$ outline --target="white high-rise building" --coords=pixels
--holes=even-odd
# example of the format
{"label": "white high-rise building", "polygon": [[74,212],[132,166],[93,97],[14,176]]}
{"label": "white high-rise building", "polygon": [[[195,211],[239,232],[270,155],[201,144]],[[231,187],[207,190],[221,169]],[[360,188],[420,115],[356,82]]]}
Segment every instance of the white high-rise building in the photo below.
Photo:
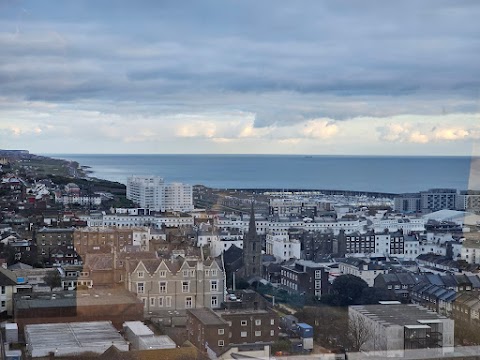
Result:
{"label": "white high-rise building", "polygon": [[193,210],[193,190],[191,185],[178,183],[166,184],[163,178],[156,176],[133,176],[128,178],[127,185],[126,197],[136,203],[141,207],[157,211],[188,211]]}
{"label": "white high-rise building", "polygon": [[191,185],[179,183],[171,183],[169,184],[165,184],[165,206],[167,210],[182,211],[190,211],[194,209],[193,204],[193,190]]}

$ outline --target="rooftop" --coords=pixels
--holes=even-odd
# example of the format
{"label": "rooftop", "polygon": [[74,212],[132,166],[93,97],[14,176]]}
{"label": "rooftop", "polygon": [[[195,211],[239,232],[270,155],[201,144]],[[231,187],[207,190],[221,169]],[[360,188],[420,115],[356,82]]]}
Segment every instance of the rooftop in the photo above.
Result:
{"label": "rooftop", "polygon": [[217,314],[210,309],[208,308],[198,308],[196,309],[189,309],[188,312],[189,313],[193,316],[197,318],[201,323],[207,326],[212,325],[228,325],[224,320],[220,318]]}
{"label": "rooftop", "polygon": [[400,326],[411,325],[418,325],[421,321],[426,320],[426,322],[433,320],[443,320],[447,318],[420,306],[411,304],[382,304],[380,305],[367,305],[351,306],[351,308],[359,312],[365,316],[375,321],[380,322],[387,326],[400,325]]}
{"label": "rooftop", "polygon": [[43,324],[27,325],[25,328],[25,334],[30,352],[43,353],[48,354],[50,352],[63,351],[60,349],[67,349],[73,353],[77,353],[91,351],[102,353],[108,348],[113,345],[128,349],[127,343],[113,326],[111,322],[105,321],[100,322],[57,323],[51,324]]}

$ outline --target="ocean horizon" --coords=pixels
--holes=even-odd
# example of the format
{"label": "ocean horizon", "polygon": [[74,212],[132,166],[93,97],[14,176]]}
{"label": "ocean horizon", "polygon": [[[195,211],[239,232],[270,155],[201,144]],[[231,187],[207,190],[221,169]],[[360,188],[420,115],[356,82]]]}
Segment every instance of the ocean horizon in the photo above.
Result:
{"label": "ocean horizon", "polygon": [[468,189],[472,156],[403,156],[351,155],[285,155],[219,154],[41,154],[55,158],[76,161],[82,166],[89,166],[90,176],[119,182],[125,184],[128,176],[137,175],[155,175],[163,177],[166,182],[180,182],[217,188],[270,189],[299,189],[342,190],[392,193],[415,192],[432,188],[453,188],[461,190]]}

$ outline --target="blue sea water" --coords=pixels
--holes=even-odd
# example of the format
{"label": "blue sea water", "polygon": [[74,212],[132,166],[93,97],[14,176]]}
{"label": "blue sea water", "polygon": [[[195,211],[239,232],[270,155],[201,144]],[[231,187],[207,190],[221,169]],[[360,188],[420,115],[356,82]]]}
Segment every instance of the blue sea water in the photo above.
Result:
{"label": "blue sea water", "polygon": [[218,188],[264,188],[346,190],[396,193],[421,191],[431,188],[446,188],[467,189],[469,180],[471,157],[391,157],[323,156],[257,155],[109,155],[49,154],[48,156],[76,161],[83,165],[90,166],[93,172],[90,176],[126,183],[127,176],[136,175],[160,175],[168,182],[182,182],[194,185],[198,184]]}

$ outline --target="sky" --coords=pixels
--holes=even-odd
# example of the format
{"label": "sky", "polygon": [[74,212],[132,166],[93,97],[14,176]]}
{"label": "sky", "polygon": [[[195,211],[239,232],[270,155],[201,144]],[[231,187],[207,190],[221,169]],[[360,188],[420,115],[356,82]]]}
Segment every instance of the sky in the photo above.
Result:
{"label": "sky", "polygon": [[378,155],[471,155],[480,139],[480,2],[476,0],[391,0],[337,0],[333,1],[237,0],[42,1],[0,0],[0,148],[29,150],[34,153],[168,153]]}

